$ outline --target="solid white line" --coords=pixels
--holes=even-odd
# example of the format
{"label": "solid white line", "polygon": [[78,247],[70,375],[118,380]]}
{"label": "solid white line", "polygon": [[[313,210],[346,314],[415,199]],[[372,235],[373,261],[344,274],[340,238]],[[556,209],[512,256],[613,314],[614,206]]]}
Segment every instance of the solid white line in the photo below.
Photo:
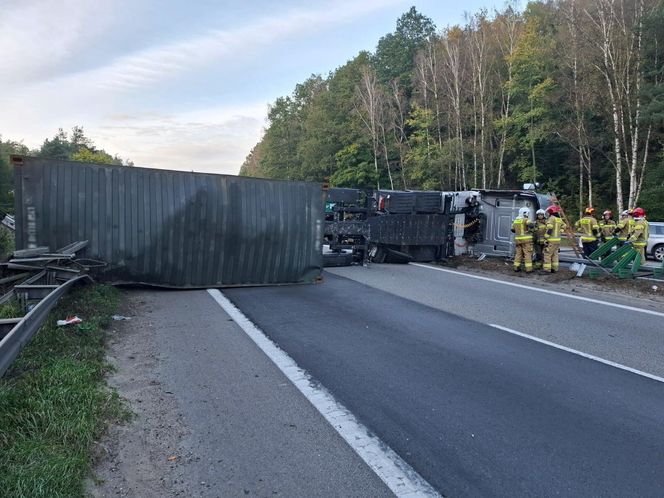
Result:
{"label": "solid white line", "polygon": [[410,265],[428,269],[438,271],[454,274],[476,279],[534,291],[587,302],[643,313],[661,317],[664,317],[664,313],[646,309],[604,301],[596,299],[573,295],[561,292],[501,280],[448,269],[440,268],[418,263],[409,263]]}
{"label": "solid white line", "polygon": [[215,300],[311,403],[329,423],[390,489],[397,497],[440,497],[437,491],[391,449],[365,427],[340,403],[323,387],[312,379],[310,375],[300,368],[289,355],[279,348],[252,322],[217,289],[209,289],[208,292]]}
{"label": "solid white line", "polygon": [[571,353],[617,368],[664,383],[664,378],[651,374],[617,363],[567,347],[533,336],[505,327],[495,324],[489,324],[490,326],[503,331],[522,337],[565,351]]}

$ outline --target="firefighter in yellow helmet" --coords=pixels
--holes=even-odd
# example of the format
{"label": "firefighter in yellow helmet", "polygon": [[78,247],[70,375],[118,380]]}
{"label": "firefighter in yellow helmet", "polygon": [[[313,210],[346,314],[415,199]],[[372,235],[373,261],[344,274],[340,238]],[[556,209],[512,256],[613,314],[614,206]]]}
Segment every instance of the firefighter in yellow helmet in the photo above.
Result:
{"label": "firefighter in yellow helmet", "polygon": [[587,257],[596,250],[598,246],[597,241],[601,234],[598,222],[594,216],[596,210],[592,207],[586,207],[584,215],[575,225],[577,231],[579,231],[583,248],[584,254]]}
{"label": "firefighter in yellow helmet", "polygon": [[649,236],[649,226],[644,209],[638,207],[633,210],[634,224],[633,232],[629,236],[626,243],[632,243],[635,249],[640,253],[641,259],[641,264],[646,263],[645,250]]}
{"label": "firefighter in yellow helmet", "polygon": [[513,221],[511,230],[514,234],[515,249],[514,262],[514,271],[517,272],[521,271],[521,262],[523,261],[526,273],[531,273],[533,269],[532,255],[533,251],[533,230],[534,226],[530,221],[530,210],[524,207],[519,210],[518,217]]}
{"label": "firefighter in yellow helmet", "polygon": [[559,267],[559,255],[562,232],[566,229],[566,225],[560,217],[561,209],[558,205],[553,205],[548,207],[546,211],[548,215],[547,225],[547,230],[545,234],[545,241],[543,271],[549,273],[557,272]]}
{"label": "firefighter in yellow helmet", "polygon": [[615,234],[620,242],[620,245],[623,245],[627,240],[631,232],[631,229],[633,225],[630,221],[629,210],[625,210],[620,214],[620,218],[614,230],[614,236]]}
{"label": "firefighter in yellow helmet", "polygon": [[613,219],[613,214],[611,210],[604,210],[602,218],[599,222],[599,226],[601,233],[601,241],[604,242],[614,237],[614,232],[616,228],[617,224]]}
{"label": "firefighter in yellow helmet", "polygon": [[546,213],[544,209],[538,209],[536,212],[536,218],[534,224],[534,252],[535,256],[534,261],[535,268],[542,268],[543,264],[543,253],[546,241],[545,238],[547,227]]}

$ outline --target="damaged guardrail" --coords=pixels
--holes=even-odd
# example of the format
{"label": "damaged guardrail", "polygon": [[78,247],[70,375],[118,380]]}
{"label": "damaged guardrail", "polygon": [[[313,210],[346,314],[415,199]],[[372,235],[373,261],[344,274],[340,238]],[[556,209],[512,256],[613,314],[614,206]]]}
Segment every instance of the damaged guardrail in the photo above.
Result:
{"label": "damaged guardrail", "polygon": [[78,284],[94,282],[87,273],[86,260],[75,260],[75,253],[87,246],[87,240],[71,244],[53,253],[46,247],[15,251],[14,256],[8,263],[2,263],[5,272],[17,271],[21,273],[6,276],[0,280],[0,284],[14,283],[13,287],[0,297],[0,305],[16,298],[28,311],[24,317],[0,319],[0,376],[4,375],[20,352],[29,342],[45,320],[52,308],[69,289]]}
{"label": "damaged guardrail", "polygon": [[70,280],[54,288],[33,308],[23,318],[13,318],[0,321],[0,336],[9,326],[13,326],[0,342],[0,376],[4,375],[7,370],[23,348],[32,338],[43,323],[51,309],[64,294],[72,287],[77,284],[94,281],[87,275],[81,275]]}

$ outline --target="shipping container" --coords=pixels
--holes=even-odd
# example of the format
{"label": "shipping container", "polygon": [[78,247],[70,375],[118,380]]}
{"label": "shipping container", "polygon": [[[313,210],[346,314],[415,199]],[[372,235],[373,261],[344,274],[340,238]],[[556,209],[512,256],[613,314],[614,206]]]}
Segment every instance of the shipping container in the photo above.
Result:
{"label": "shipping container", "polygon": [[16,249],[46,246],[54,249],[79,240],[90,241],[83,256],[108,263],[96,276],[103,281],[137,283],[179,288],[191,288],[306,283],[319,280],[322,267],[322,242],[324,219],[324,192],[321,184],[270,180],[224,175],[73,162],[43,158],[13,156],[15,183]]}

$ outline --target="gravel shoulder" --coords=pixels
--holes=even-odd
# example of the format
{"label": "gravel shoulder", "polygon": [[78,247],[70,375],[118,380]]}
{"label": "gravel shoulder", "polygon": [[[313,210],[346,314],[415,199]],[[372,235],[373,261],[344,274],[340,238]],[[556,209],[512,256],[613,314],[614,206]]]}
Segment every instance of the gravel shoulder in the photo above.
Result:
{"label": "gravel shoulder", "polygon": [[294,497],[333,496],[393,496],[387,488],[302,395],[204,291],[131,290],[126,292],[126,308],[119,313],[132,317],[130,321],[116,322],[115,333],[108,350],[109,359],[117,369],[108,379],[137,415],[130,423],[112,428],[100,443],[94,481],[89,482],[88,491],[91,496],[160,497],[285,496]]}

